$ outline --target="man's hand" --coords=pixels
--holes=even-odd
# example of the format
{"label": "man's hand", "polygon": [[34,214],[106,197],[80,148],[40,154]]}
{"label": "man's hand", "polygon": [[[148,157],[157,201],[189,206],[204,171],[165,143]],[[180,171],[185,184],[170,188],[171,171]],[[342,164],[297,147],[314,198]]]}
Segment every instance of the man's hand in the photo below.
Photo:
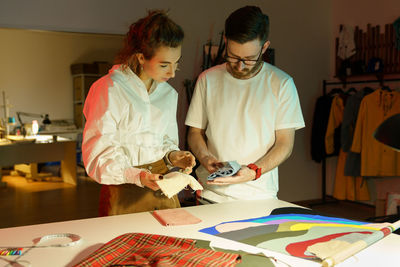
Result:
{"label": "man's hand", "polygon": [[200,162],[210,174],[211,173],[215,172],[218,168],[223,166],[223,164],[210,154],[207,147],[206,142],[206,138],[204,129],[197,128],[193,127],[189,127],[188,140],[189,146]]}
{"label": "man's hand", "polygon": [[140,180],[142,185],[147,187],[154,191],[156,191],[160,189],[156,181],[164,179],[162,178],[164,177],[160,174],[152,174],[151,172],[145,171],[141,171],[140,174]]}
{"label": "man's hand", "polygon": [[167,156],[169,156],[169,160],[172,164],[174,166],[178,167],[182,169],[184,173],[189,174],[191,173],[193,168],[196,164],[195,158],[191,152],[187,151],[173,151]]}
{"label": "man's hand", "polygon": [[212,181],[208,181],[207,184],[218,185],[224,185],[237,184],[246,182],[254,180],[256,176],[256,172],[253,170],[245,166],[242,166],[240,170],[233,176],[221,177],[216,178]]}
{"label": "man's hand", "polygon": [[224,167],[223,166],[223,164],[214,157],[210,155],[204,157],[200,159],[199,158],[200,163],[206,168],[209,173],[212,173],[218,170],[218,168]]}

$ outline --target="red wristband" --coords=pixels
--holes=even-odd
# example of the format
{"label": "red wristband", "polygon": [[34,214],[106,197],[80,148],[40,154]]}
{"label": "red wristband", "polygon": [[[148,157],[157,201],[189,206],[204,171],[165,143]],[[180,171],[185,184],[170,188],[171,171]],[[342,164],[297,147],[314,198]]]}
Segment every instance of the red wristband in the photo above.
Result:
{"label": "red wristband", "polygon": [[250,164],[246,166],[256,172],[256,176],[254,180],[257,180],[261,175],[261,168],[260,168],[256,165],[253,163]]}

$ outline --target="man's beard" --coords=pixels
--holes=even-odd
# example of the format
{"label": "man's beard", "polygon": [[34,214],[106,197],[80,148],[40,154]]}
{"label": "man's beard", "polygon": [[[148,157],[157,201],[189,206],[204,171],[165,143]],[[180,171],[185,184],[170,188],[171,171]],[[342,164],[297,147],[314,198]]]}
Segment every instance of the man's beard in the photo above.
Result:
{"label": "man's beard", "polygon": [[249,66],[252,68],[248,68],[248,66],[247,66],[240,71],[236,70],[231,64],[232,63],[227,62],[228,70],[228,71],[234,78],[241,79],[248,79],[253,77],[258,73],[262,66],[263,62],[263,60],[261,56],[254,66]]}

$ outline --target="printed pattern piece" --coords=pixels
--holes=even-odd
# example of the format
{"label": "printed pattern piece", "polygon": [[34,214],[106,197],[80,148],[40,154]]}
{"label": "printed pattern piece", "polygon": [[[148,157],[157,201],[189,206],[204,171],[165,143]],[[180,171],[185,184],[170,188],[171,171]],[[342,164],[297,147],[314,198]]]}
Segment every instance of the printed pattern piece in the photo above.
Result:
{"label": "printed pattern piece", "polygon": [[262,248],[275,251],[293,256],[309,259],[318,259],[322,260],[332,256],[340,250],[355,244],[364,248],[394,231],[390,223],[382,223],[376,224],[333,217],[323,216],[317,214],[310,210],[301,208],[294,208],[279,208],[272,211],[271,215],[262,217],[244,220],[227,222],[211,227],[200,230],[202,232],[240,242]]}
{"label": "printed pattern piece", "polygon": [[187,239],[158,235],[135,233],[128,233],[117,237],[110,241],[94,252],[86,259],[76,266],[157,266],[233,266],[240,262],[240,256],[236,254],[214,251],[209,249],[199,248],[195,247],[196,240]]}
{"label": "printed pattern piece", "polygon": [[216,178],[221,177],[227,177],[235,175],[241,168],[241,165],[235,161],[227,161],[229,162],[224,162],[222,163],[224,166],[220,168],[216,171],[209,175],[207,178],[208,181],[212,181]]}

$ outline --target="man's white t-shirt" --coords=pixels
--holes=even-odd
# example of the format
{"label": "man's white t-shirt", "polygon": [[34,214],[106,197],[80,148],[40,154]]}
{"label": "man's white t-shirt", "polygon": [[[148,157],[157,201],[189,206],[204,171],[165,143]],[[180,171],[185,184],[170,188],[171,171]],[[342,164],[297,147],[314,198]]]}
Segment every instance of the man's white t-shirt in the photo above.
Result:
{"label": "man's white t-shirt", "polygon": [[[210,152],[221,162],[235,160],[242,165],[253,163],[265,155],[274,144],[276,130],[291,128],[298,129],[304,127],[304,122],[296,88],[292,78],[284,72],[268,63],[264,63],[259,73],[250,79],[243,80],[234,78],[226,69],[226,64],[216,66],[205,71],[199,76],[187,115],[185,124],[192,127],[204,129],[207,137],[207,145]],[[266,173],[256,180],[243,183],[224,186],[206,185],[206,178],[209,174],[201,165],[197,173],[201,182],[205,188],[202,193],[203,197],[214,202],[221,202],[239,199],[255,199],[276,198],[278,190],[278,167]]]}

